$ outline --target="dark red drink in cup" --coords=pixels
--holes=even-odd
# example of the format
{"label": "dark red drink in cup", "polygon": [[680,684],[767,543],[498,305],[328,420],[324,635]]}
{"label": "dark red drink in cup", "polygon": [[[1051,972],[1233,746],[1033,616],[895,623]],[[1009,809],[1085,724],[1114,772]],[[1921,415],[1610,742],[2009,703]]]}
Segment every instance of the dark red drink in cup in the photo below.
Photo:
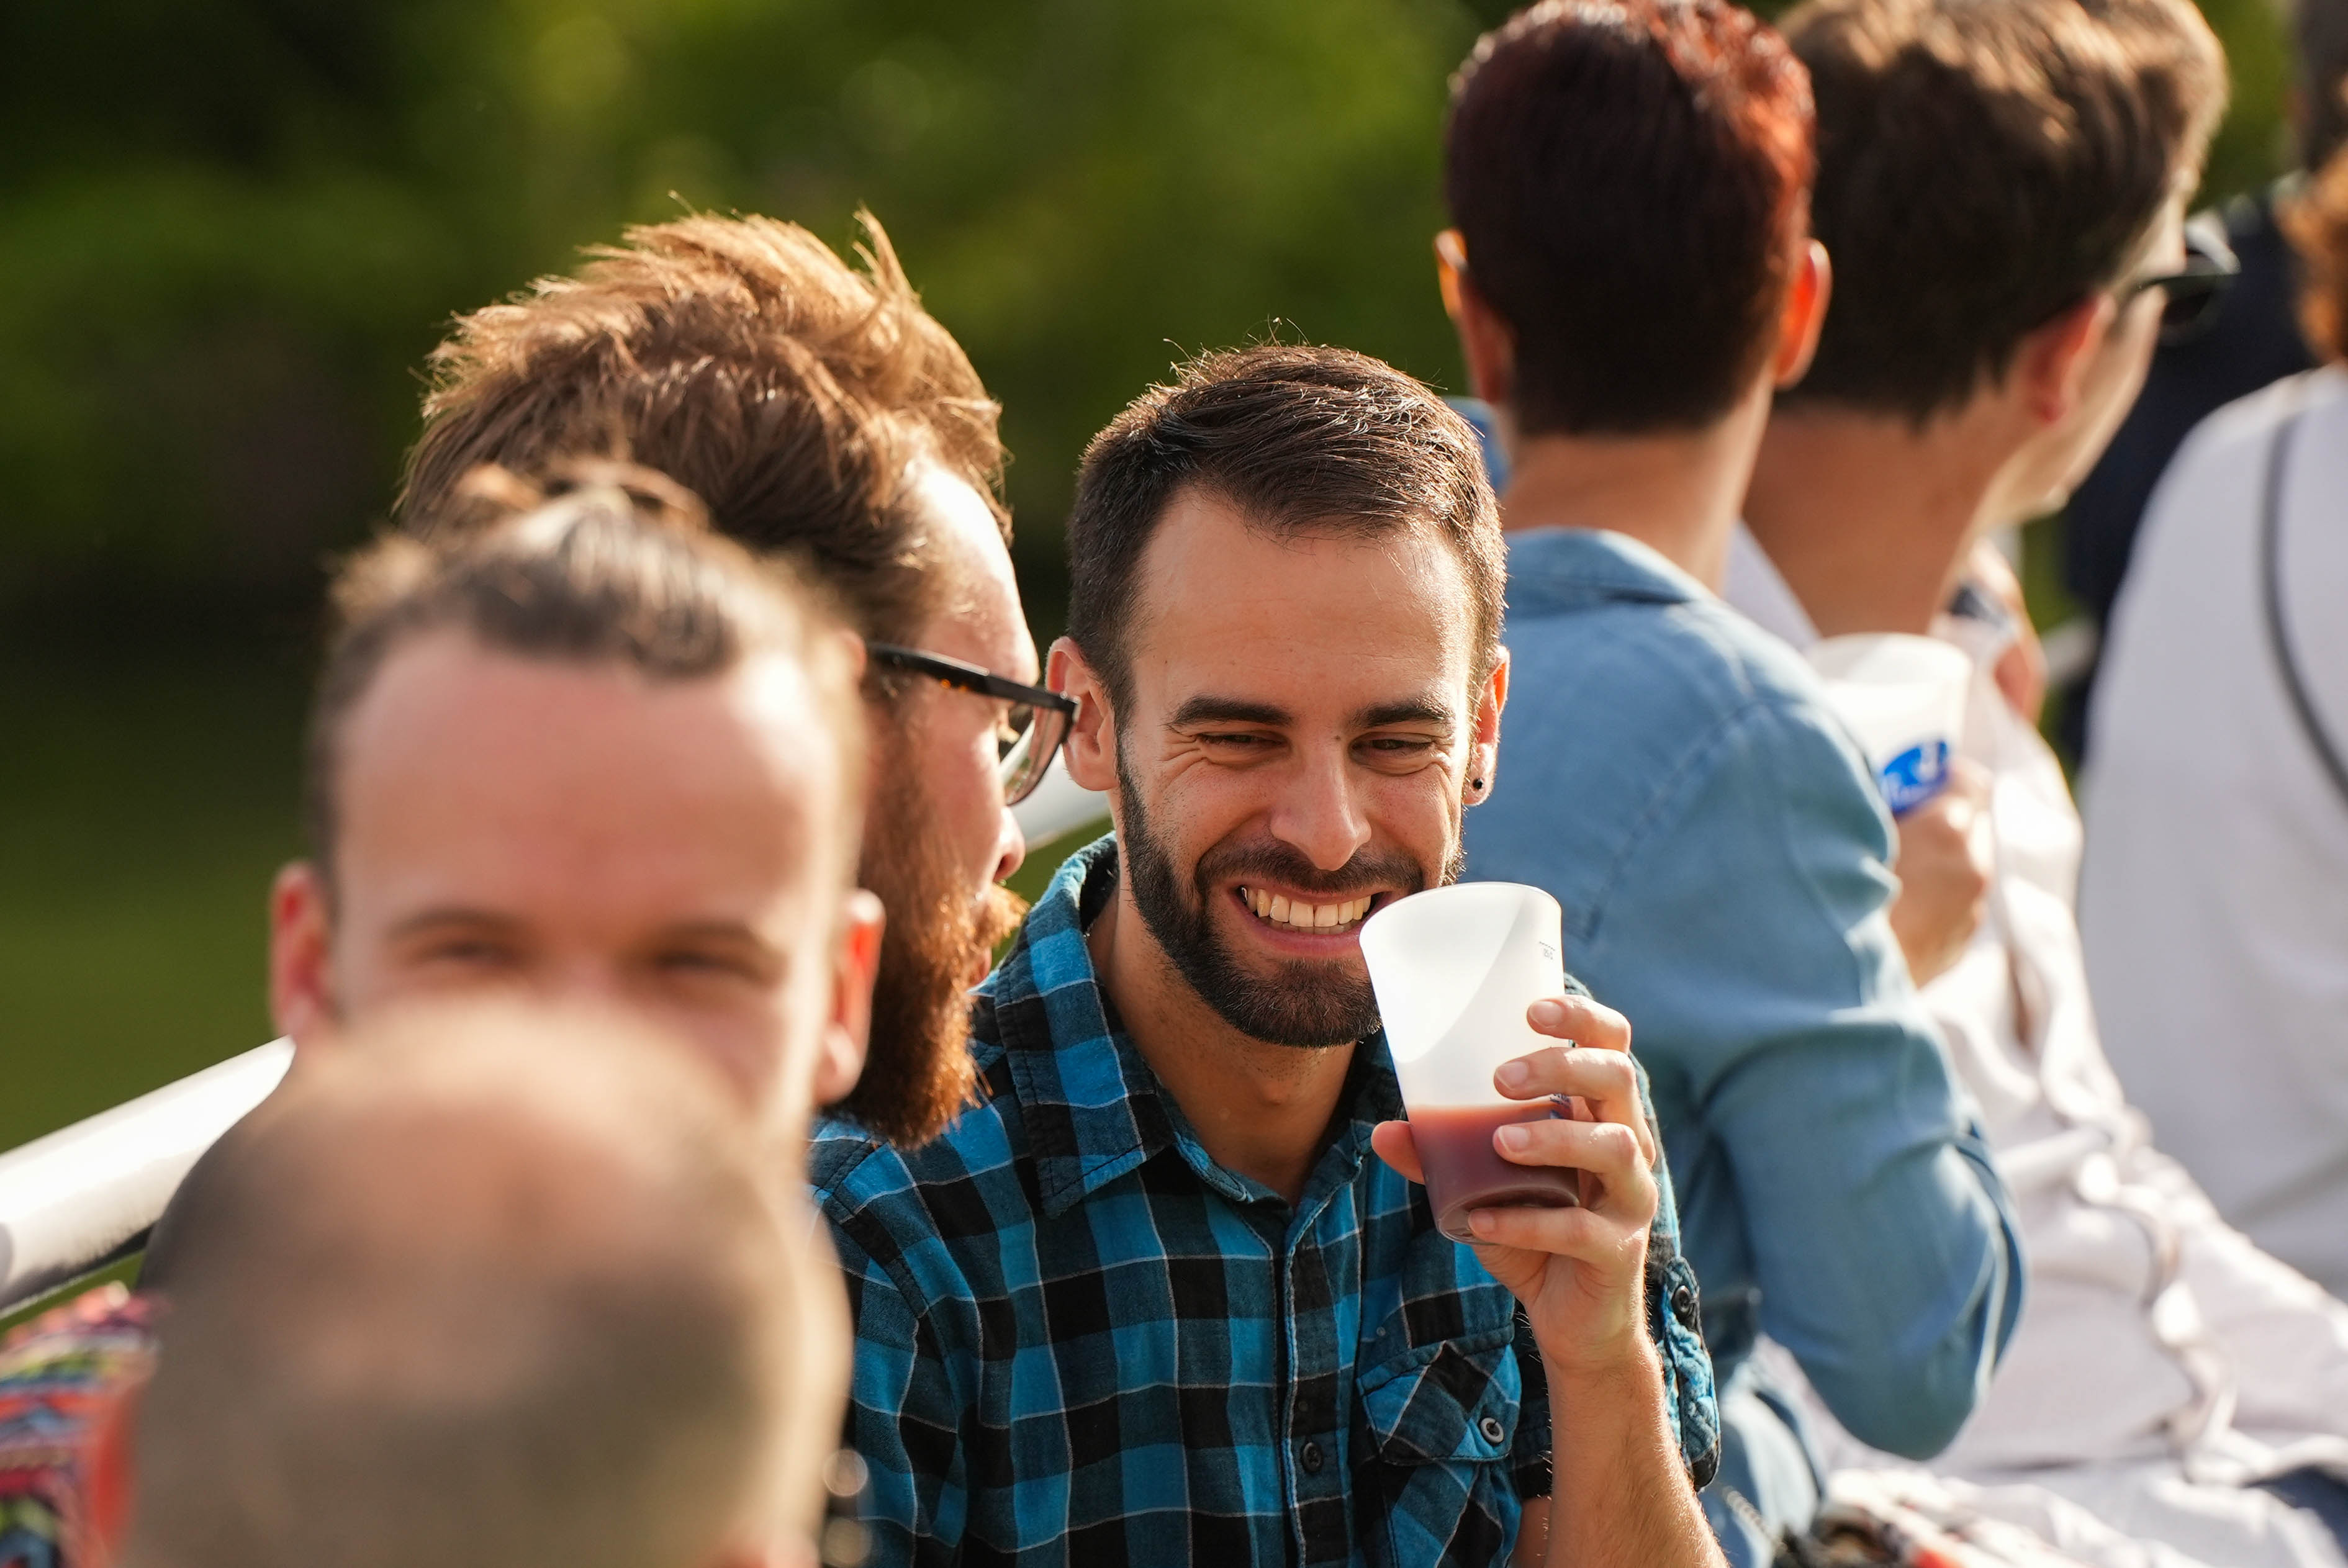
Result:
{"label": "dark red drink in cup", "polygon": [[1493,1141],[1496,1129],[1509,1122],[1547,1120],[1554,1113],[1547,1101],[1488,1105],[1416,1107],[1407,1112],[1438,1230],[1454,1240],[1471,1241],[1468,1214],[1475,1208],[1519,1206],[1570,1207],[1579,1204],[1578,1175],[1567,1168],[1529,1166],[1510,1162],[1498,1153]]}
{"label": "dark red drink in cup", "polygon": [[1525,1015],[1532,1001],[1564,995],[1560,910],[1553,897],[1537,887],[1498,882],[1459,884],[1413,895],[1381,908],[1364,924],[1360,940],[1379,1005],[1438,1230],[1458,1241],[1470,1240],[1467,1214],[1478,1207],[1573,1206],[1579,1204],[1579,1173],[1563,1167],[1519,1163],[1501,1155],[1493,1143],[1496,1129],[1510,1122],[1546,1120],[1555,1113],[1550,1101],[1509,1101],[1494,1087],[1493,1072],[1504,1062],[1560,1042],[1533,1031]]}

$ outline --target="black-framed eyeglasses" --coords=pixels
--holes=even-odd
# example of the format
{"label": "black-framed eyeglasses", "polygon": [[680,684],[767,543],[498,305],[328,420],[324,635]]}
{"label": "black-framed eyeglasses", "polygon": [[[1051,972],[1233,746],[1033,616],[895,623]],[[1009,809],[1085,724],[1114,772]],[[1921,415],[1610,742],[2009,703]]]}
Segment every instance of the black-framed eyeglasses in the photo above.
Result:
{"label": "black-framed eyeglasses", "polygon": [[2218,318],[2224,297],[2240,273],[2240,263],[2217,222],[2198,218],[2185,226],[2186,264],[2178,271],[2136,279],[2120,292],[2118,302],[2124,306],[2147,290],[2158,289],[2165,293],[2158,340],[2167,346],[2189,342],[2206,333]]}
{"label": "black-framed eyeglasses", "polygon": [[1068,730],[1078,705],[1062,693],[1012,680],[974,665],[926,651],[889,644],[867,643],[868,658],[875,664],[927,677],[956,689],[985,695],[1007,704],[998,726],[999,770],[1006,803],[1014,804],[1030,795],[1042,780]]}

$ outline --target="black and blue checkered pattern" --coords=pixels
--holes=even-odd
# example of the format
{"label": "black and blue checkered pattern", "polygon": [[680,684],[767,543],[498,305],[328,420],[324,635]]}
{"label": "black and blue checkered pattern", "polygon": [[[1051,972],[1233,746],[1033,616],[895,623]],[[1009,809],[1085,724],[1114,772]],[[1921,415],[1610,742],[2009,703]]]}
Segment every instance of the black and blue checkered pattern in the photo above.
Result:
{"label": "black and blue checkered pattern", "polygon": [[[1369,1153],[1370,1129],[1402,1112],[1382,1036],[1359,1049],[1337,1130],[1297,1204],[1214,1163],[1114,1019],[1091,967],[1082,930],[1116,886],[1115,845],[1105,839],[1066,865],[979,997],[974,1033],[984,1101],[927,1147],[899,1152],[841,1122],[819,1129],[810,1174],[843,1257],[858,1327],[850,1440],[869,1464],[876,1563],[1200,1564],[1207,1568],[1505,1562],[1525,1498],[1550,1491],[1547,1388],[1512,1298],[1463,1248],[1436,1233],[1423,1194]],[[1680,1411],[1697,1415],[1696,1453],[1714,1443],[1708,1363],[1684,1332],[1665,1358]],[[1673,1327],[1666,1284],[1657,1301],[1657,1330]]]}

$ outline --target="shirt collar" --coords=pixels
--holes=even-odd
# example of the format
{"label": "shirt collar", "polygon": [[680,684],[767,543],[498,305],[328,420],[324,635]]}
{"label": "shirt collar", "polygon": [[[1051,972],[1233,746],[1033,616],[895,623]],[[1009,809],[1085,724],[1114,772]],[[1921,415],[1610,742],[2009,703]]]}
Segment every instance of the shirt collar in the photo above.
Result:
{"label": "shirt collar", "polygon": [[[1278,1197],[1272,1189],[1215,1163],[1121,1025],[1094,968],[1084,931],[1117,889],[1118,849],[1112,835],[1069,856],[1030,912],[1006,957],[983,985],[1007,1061],[1037,1173],[1039,1205],[1053,1217],[1170,1147],[1209,1184],[1235,1204]],[[1303,1207],[1335,1181],[1347,1180],[1368,1153],[1370,1127],[1404,1113],[1382,1030],[1359,1045],[1339,1107],[1342,1124],[1308,1186]]]}
{"label": "shirt collar", "polygon": [[1798,651],[1806,651],[1821,640],[1814,622],[1746,524],[1739,521],[1731,538],[1724,594],[1726,602],[1764,630],[1775,635]]}
{"label": "shirt collar", "polygon": [[1509,610],[1511,614],[1550,614],[1589,609],[1604,602],[1628,600],[1669,604],[1705,600],[1714,597],[1705,586],[1653,548],[1626,535],[1605,530],[1562,527],[1541,527],[1508,533]]}

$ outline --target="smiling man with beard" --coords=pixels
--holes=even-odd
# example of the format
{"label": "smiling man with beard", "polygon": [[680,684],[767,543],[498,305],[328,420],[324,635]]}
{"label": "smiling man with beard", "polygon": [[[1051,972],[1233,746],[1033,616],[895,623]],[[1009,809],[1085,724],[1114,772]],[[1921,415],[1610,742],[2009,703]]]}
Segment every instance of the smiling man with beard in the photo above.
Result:
{"label": "smiling man with beard", "polygon": [[1581,996],[1537,1002],[1529,1021],[1561,1042],[1504,1067],[1496,1084],[1514,1099],[1574,1096],[1579,1112],[1506,1130],[1507,1157],[1583,1172],[1581,1208],[1478,1210],[1471,1248],[1435,1230],[1356,936],[1368,913],[1454,874],[1463,807],[1489,793],[1508,668],[1499,636],[1502,543],[1473,431],[1414,380],[1346,351],[1275,346],[1206,357],[1133,404],[1087,450],[1071,521],[1072,630],[1052,651],[1054,682],[1080,702],[1067,752],[1076,780],[1108,792],[1118,831],[1066,864],[980,994],[973,1032],[983,1102],[924,1148],[893,1149],[847,1123],[818,1131],[810,1173],[848,1270],[859,1335],[850,1438],[870,1466],[876,1563],[1580,1563],[1663,1568],[1719,1561],[1690,1482],[1709,1473],[1716,1429],[1693,1296],[1622,1019]]}

